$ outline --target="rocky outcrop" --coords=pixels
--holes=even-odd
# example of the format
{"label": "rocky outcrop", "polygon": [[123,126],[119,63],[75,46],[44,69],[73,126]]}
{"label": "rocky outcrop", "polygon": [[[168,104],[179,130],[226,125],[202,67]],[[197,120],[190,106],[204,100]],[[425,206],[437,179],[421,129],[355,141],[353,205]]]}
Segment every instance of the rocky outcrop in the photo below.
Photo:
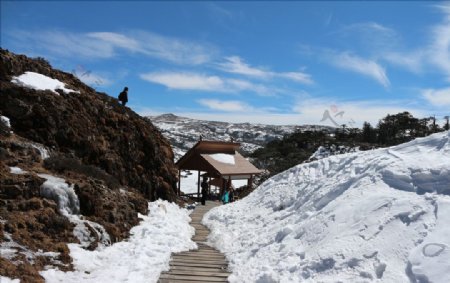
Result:
{"label": "rocky outcrop", "polygon": [[[119,105],[117,100],[103,93],[99,93],[84,84],[71,74],[55,70],[43,59],[32,59],[22,55],[17,55],[1,49],[0,54],[0,86],[2,90],[1,99],[0,113],[10,118],[11,125],[15,133],[30,140],[40,143],[68,156],[79,158],[83,163],[98,166],[119,180],[122,185],[128,185],[139,189],[150,198],[160,197],[171,200],[175,197],[171,189],[176,183],[176,173],[173,164],[173,155],[170,145],[150,121],[141,117],[126,107]],[[57,95],[51,91],[41,91],[20,87],[10,82],[12,77],[21,75],[27,71],[37,72],[65,83],[67,88],[75,90],[80,93],[67,93],[61,92]]]}
{"label": "rocky outcrop", "polygon": [[[71,74],[55,70],[43,59],[33,59],[0,49],[0,116],[9,117],[10,128],[0,120],[0,248],[5,252],[0,257],[0,275],[21,279],[22,282],[42,282],[38,272],[49,264],[64,270],[72,269],[67,243],[76,243],[80,241],[74,233],[75,224],[62,211],[57,197],[43,195],[41,188],[46,180],[42,174],[63,178],[79,199],[79,219],[85,222],[92,240],[86,248],[95,249],[101,240],[95,225],[100,224],[108,234],[111,242],[119,241],[127,237],[131,228],[139,222],[138,213],[147,214],[147,201],[159,198],[175,201],[176,170],[173,161],[173,152],[168,142],[152,124],[129,109],[118,104],[117,100],[86,86]],[[78,91],[70,93],[36,90],[20,86],[11,82],[14,76],[18,76],[28,71],[35,72],[64,82],[66,87]]]}

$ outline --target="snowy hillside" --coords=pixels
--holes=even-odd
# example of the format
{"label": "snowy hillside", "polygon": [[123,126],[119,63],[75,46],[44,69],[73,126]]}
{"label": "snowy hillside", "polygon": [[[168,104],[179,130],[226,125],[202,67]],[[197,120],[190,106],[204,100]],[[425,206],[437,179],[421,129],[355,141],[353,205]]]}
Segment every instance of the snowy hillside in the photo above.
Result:
{"label": "snowy hillside", "polygon": [[246,198],[232,204],[212,209],[202,221],[213,230],[208,240],[227,255],[233,274],[228,278],[233,282],[450,282],[450,172],[450,132],[447,131],[394,147],[334,156],[294,167],[268,180]]}
{"label": "snowy hillside", "polygon": [[176,160],[191,148],[199,139],[200,135],[206,140],[214,140],[229,141],[233,138],[234,141],[241,143],[242,150],[245,152],[252,152],[272,140],[276,139],[280,139],[286,134],[292,133],[297,130],[319,130],[326,129],[330,130],[334,128],[323,126],[311,126],[305,125],[301,126],[291,125],[282,125],[284,126],[242,123],[232,123],[211,121],[199,120],[177,116],[172,114],[164,114],[159,116],[152,116],[148,117],[154,125],[158,127],[162,133],[170,142],[174,151]]}

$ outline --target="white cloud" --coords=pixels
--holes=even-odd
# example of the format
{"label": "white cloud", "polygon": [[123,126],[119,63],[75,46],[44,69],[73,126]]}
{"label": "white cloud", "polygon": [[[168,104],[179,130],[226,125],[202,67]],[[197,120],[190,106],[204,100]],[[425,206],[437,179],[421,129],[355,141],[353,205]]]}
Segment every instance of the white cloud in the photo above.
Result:
{"label": "white cloud", "polygon": [[425,66],[431,67],[433,71],[436,70],[442,70],[448,82],[450,79],[450,4],[435,5],[444,15],[444,17],[441,23],[435,25],[430,28],[428,43],[413,50],[398,50],[398,48],[393,50],[381,50],[381,57],[387,61],[398,66],[402,67],[406,70],[418,73],[419,72],[423,72]]}
{"label": "white cloud", "polygon": [[448,81],[450,81],[450,2],[445,5],[441,5],[437,7],[444,13],[444,19],[442,23],[433,27],[432,32],[432,41],[430,46],[428,50],[428,56],[430,61],[436,66],[445,72]]}
{"label": "white cloud", "polygon": [[334,53],[330,55],[331,63],[338,67],[358,73],[369,77],[375,80],[386,88],[390,86],[390,82],[383,67],[382,67],[376,62],[372,60],[365,59],[351,54],[347,52],[336,54]]}
{"label": "white cloud", "polygon": [[270,72],[267,71],[260,68],[257,68],[251,67],[243,61],[240,57],[236,56],[225,57],[225,62],[221,63],[218,64],[219,68],[224,71],[231,73],[239,74],[243,75],[252,76],[260,78],[267,78],[271,77]]}
{"label": "white cloud", "polygon": [[145,80],[151,82],[160,84],[165,86],[171,89],[188,90],[209,91],[218,91],[222,92],[227,91],[225,87],[224,81],[220,78],[216,76],[210,76],[201,74],[191,73],[164,72],[152,72],[154,73],[141,74],[140,77]]}
{"label": "white cloud", "polygon": [[422,91],[423,96],[427,101],[433,105],[440,107],[446,107],[450,106],[450,87],[442,89],[427,89]]}
{"label": "white cloud", "polygon": [[277,73],[261,67],[252,67],[246,63],[238,56],[231,56],[225,58],[225,62],[219,63],[218,65],[220,70],[230,73],[238,74],[257,78],[261,79],[265,79],[276,78],[274,77],[289,79],[300,83],[307,84],[312,84],[313,80],[309,74],[301,72],[285,72]]}
{"label": "white cloud", "polygon": [[110,58],[115,56],[120,52],[130,52],[142,54],[151,57],[177,64],[190,65],[197,65],[206,63],[212,60],[217,48],[208,44],[204,44],[182,39],[159,35],[154,33],[141,31],[130,31],[126,34],[111,32],[103,32],[75,33],[63,31],[16,31],[9,34],[14,38],[16,44],[25,47],[31,46],[57,55],[69,57],[78,56],[90,58]]}
{"label": "white cloud", "polygon": [[150,72],[152,73],[141,74],[140,77],[144,80],[163,85],[170,89],[204,91],[211,91],[225,93],[239,93],[245,91],[253,92],[259,95],[266,96],[274,95],[279,92],[277,89],[267,87],[263,85],[253,83],[248,81],[237,79],[226,78],[190,72]]}
{"label": "white cloud", "polygon": [[211,109],[214,110],[229,112],[236,112],[251,111],[252,107],[240,101],[225,101],[210,99],[202,99],[197,101],[202,105],[206,106]]}
{"label": "white cloud", "polygon": [[426,53],[420,50],[415,50],[417,51],[407,52],[389,51],[382,55],[383,59],[391,63],[402,67],[408,70],[413,72],[418,73],[422,72],[423,66],[423,62],[425,58]]}

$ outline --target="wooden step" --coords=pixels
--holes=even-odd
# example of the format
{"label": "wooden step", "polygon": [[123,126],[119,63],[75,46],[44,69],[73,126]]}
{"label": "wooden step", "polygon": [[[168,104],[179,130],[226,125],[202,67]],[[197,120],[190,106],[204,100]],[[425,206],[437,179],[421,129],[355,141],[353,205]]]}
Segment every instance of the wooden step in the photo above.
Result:
{"label": "wooden step", "polygon": [[192,239],[198,244],[198,249],[189,251],[182,252],[177,254],[172,254],[170,265],[170,270],[161,274],[158,282],[163,283],[193,283],[216,282],[227,282],[227,278],[231,274],[228,270],[228,263],[226,257],[216,249],[208,245],[206,242],[210,232],[208,228],[201,223],[204,214],[212,208],[220,204],[220,203],[207,202],[208,206],[199,206],[190,214],[191,220],[190,224],[195,230],[195,234]]}

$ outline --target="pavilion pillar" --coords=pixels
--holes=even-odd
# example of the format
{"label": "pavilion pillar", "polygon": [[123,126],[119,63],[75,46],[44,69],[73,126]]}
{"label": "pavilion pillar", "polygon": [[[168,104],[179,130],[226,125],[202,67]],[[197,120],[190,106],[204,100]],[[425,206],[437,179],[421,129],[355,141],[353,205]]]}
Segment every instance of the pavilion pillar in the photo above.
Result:
{"label": "pavilion pillar", "polygon": [[181,182],[181,169],[179,169],[178,172],[178,178],[177,191],[177,195],[180,196],[181,194],[181,188],[180,190]]}
{"label": "pavilion pillar", "polygon": [[250,190],[252,189],[253,177],[253,175],[251,173],[249,180],[248,178],[248,182],[247,185]]}
{"label": "pavilion pillar", "polygon": [[200,171],[198,171],[198,180],[197,185],[198,185],[197,189],[198,187],[197,197],[197,201],[200,201]]}

